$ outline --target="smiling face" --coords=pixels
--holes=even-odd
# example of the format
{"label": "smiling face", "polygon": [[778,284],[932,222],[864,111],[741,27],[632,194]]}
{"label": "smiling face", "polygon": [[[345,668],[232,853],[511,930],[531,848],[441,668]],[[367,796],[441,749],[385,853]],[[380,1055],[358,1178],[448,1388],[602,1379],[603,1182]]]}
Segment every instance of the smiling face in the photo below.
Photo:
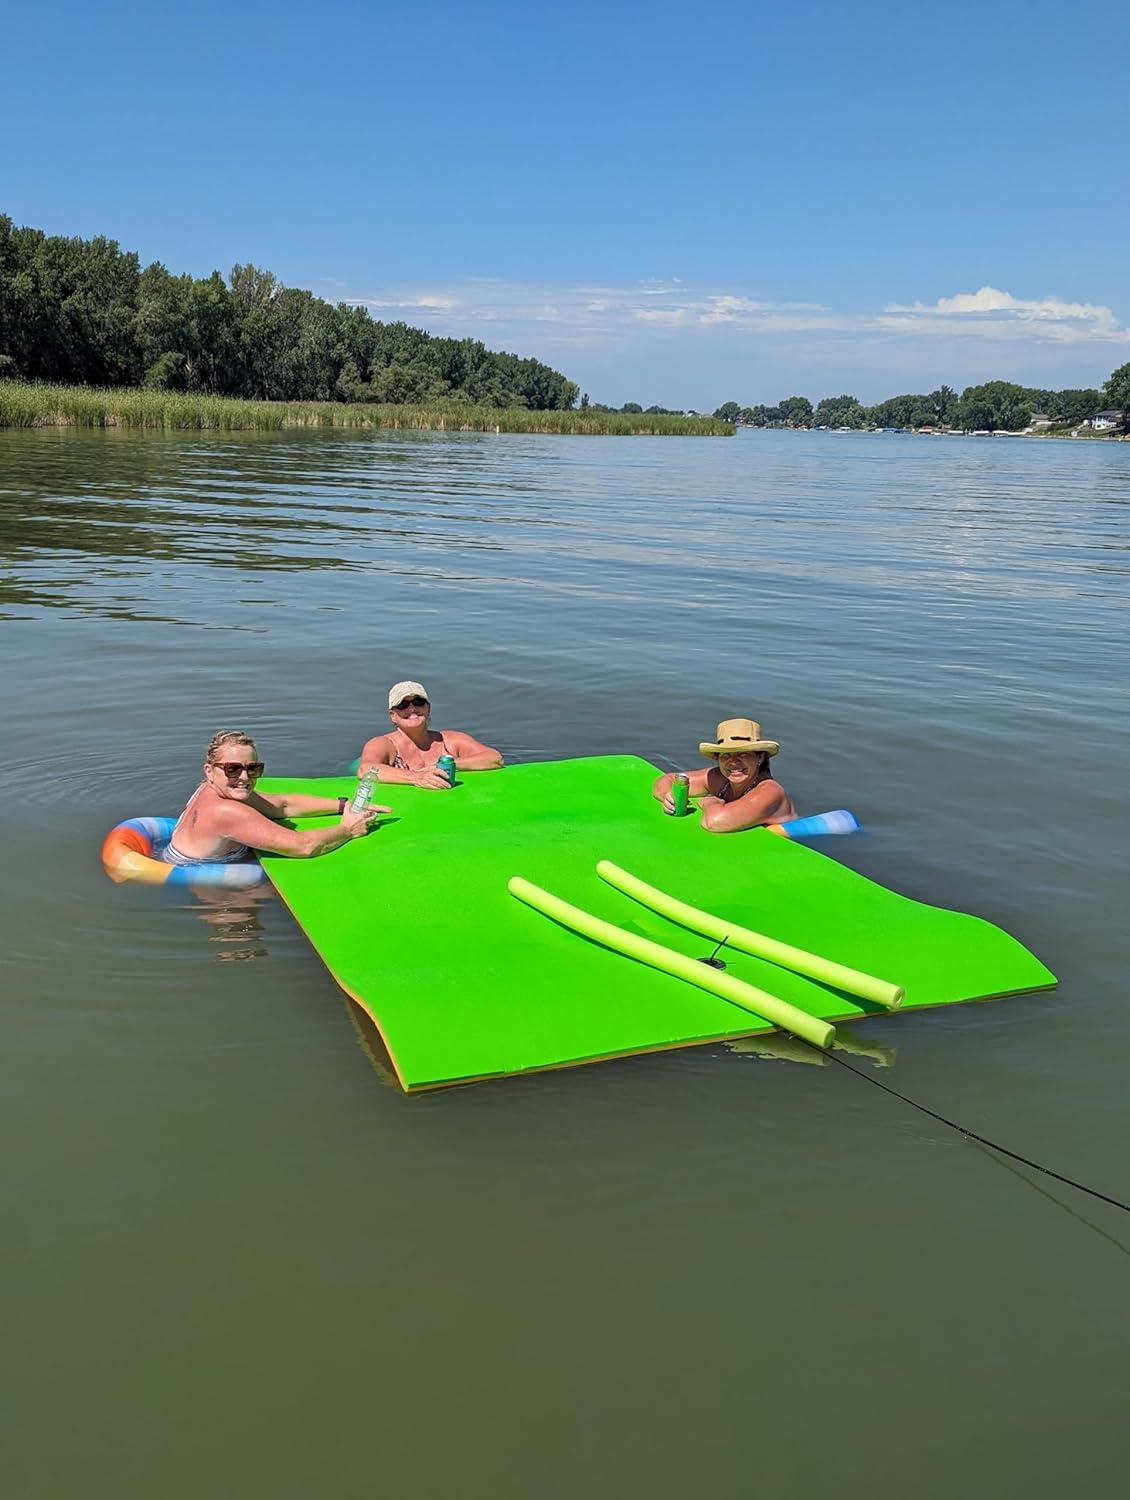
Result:
{"label": "smiling face", "polygon": [[390,709],[390,718],[395,726],[407,732],[426,728],[430,712],[430,704],[427,699],[412,694]]}
{"label": "smiling face", "polygon": [[737,752],[720,754],[717,759],[718,767],[734,789],[740,793],[753,785],[767,760],[765,752]]}
{"label": "smiling face", "polygon": [[222,798],[247,802],[254,789],[254,785],[264,768],[253,743],[228,741],[214,748],[204,766],[205,779]]}

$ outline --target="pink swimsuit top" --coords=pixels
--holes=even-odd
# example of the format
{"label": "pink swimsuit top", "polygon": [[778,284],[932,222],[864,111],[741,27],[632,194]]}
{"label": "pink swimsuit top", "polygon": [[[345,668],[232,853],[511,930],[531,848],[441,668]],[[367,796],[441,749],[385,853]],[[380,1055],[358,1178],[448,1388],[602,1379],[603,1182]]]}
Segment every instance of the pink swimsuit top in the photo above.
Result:
{"label": "pink swimsuit top", "polygon": [[[391,764],[391,768],[400,769],[409,772],[422,769],[409,766],[404,760],[398,750]],[[441,733],[440,740],[443,754],[451,754]]]}

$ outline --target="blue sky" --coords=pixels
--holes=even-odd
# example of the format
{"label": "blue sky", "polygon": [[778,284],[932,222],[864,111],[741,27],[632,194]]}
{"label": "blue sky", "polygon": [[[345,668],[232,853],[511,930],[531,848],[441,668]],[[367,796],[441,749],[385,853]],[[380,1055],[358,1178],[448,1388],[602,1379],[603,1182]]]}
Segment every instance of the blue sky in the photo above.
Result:
{"label": "blue sky", "polygon": [[0,211],[54,233],[110,235],[148,260],[200,274],[248,259],[328,298],[364,300],[377,315],[540,357],[574,377],[597,400],[699,407],[851,392],[864,399],[997,377],[1050,386],[1095,385],[1130,357],[1130,196],[1125,187],[1126,29],[1123,8],[1101,3],[1075,13],[1050,3],[954,3],[932,10],[885,3],[715,8],[681,4],[410,3],[188,3],[175,13],[143,4],[58,2],[48,13],[23,6],[6,20],[5,144],[0,169]]}

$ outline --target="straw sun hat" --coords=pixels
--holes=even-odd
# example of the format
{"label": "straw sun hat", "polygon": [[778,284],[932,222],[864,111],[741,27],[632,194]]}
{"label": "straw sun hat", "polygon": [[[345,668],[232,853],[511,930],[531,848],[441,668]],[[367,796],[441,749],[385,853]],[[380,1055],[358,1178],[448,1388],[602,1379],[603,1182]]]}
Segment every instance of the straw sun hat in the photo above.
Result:
{"label": "straw sun hat", "polygon": [[745,718],[735,718],[720,722],[717,727],[717,743],[701,742],[699,748],[701,754],[711,758],[726,754],[756,753],[763,752],[771,757],[779,752],[780,746],[778,742],[761,738],[761,726],[755,721]]}

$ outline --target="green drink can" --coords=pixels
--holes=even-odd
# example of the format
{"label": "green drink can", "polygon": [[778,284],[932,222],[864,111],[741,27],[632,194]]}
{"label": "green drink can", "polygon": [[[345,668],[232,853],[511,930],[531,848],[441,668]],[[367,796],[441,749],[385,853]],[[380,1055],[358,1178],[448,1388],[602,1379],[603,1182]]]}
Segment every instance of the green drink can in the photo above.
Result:
{"label": "green drink can", "polygon": [[456,762],[453,756],[447,755],[443,755],[437,759],[437,767],[447,778],[450,785],[454,786],[456,775]]}
{"label": "green drink can", "polygon": [[685,773],[677,773],[674,778],[671,788],[671,794],[674,805],[673,815],[679,817],[686,816],[688,812],[689,788],[689,776]]}

